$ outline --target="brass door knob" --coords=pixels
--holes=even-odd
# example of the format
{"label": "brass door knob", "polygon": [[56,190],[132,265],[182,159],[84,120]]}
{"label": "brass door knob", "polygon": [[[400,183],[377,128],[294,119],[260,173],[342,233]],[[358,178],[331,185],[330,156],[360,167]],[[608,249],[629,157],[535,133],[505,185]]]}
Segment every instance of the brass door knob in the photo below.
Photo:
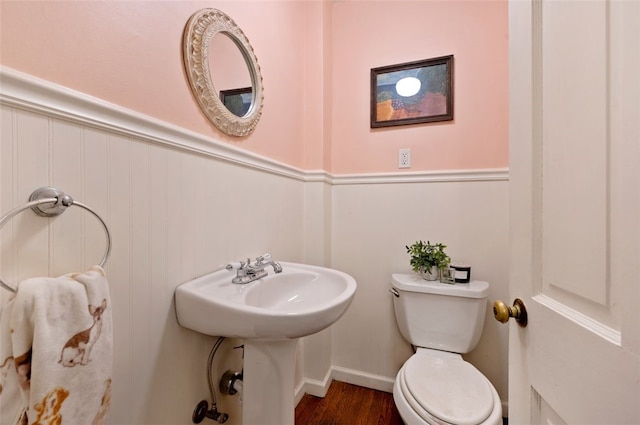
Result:
{"label": "brass door knob", "polygon": [[512,307],[507,306],[501,301],[497,300],[494,302],[493,309],[495,319],[502,323],[508,322],[509,318],[514,317],[519,326],[526,327],[528,318],[526,308],[524,302],[520,299],[516,297]]}

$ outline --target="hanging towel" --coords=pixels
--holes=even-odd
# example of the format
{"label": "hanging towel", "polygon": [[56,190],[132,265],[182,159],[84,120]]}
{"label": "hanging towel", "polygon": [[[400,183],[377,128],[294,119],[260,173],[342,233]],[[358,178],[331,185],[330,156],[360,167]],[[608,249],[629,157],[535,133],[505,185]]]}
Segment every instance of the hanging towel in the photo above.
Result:
{"label": "hanging towel", "polygon": [[20,386],[13,356],[10,327],[10,323],[12,310],[15,300],[15,295],[13,295],[0,311],[0,425],[20,425],[27,424],[26,411],[26,405],[20,392]]}
{"label": "hanging towel", "polygon": [[[6,305],[0,318],[1,343],[0,352],[0,424],[65,425],[105,425],[111,397],[112,338],[111,305],[107,280],[103,268],[95,266],[85,273],[75,273],[56,278],[32,278],[20,282],[16,295]],[[23,403],[4,409],[15,397],[16,385]],[[7,327],[10,336],[6,339]]]}

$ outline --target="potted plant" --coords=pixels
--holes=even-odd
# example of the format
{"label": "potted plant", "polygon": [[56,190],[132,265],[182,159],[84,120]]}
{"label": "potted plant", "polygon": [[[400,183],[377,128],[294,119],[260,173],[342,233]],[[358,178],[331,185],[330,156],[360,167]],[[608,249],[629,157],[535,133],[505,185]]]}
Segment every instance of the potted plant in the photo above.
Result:
{"label": "potted plant", "polygon": [[424,279],[433,281],[439,279],[440,270],[445,269],[449,264],[451,260],[444,250],[447,246],[441,243],[431,244],[430,241],[425,242],[420,240],[409,246],[406,246],[407,252],[411,256],[410,263],[414,272],[421,274]]}

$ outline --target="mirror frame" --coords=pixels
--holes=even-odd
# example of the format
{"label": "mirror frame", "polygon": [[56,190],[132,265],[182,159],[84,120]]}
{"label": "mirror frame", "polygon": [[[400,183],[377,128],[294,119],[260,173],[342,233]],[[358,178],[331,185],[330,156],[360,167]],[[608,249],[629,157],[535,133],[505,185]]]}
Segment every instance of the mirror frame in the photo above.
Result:
{"label": "mirror frame", "polygon": [[[246,136],[253,132],[262,114],[263,100],[263,92],[262,77],[256,56],[249,41],[243,32],[231,18],[222,11],[211,8],[206,8],[194,13],[187,23],[184,34],[183,43],[183,60],[188,80],[192,91],[202,111],[212,124],[225,134],[232,136]],[[228,110],[222,102],[212,80],[209,65],[209,46],[213,37],[220,33],[226,35],[234,42],[241,52],[249,71],[252,89],[252,99],[250,108],[244,116],[239,117]]]}

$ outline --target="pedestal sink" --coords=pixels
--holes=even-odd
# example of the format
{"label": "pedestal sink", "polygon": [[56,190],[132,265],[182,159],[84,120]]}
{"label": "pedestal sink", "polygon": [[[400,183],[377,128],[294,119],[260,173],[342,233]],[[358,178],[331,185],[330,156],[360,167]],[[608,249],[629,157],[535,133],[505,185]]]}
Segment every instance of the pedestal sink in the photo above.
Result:
{"label": "pedestal sink", "polygon": [[294,263],[280,263],[284,270],[278,274],[273,274],[246,284],[236,284],[230,283],[235,274],[223,269],[182,284],[176,290],[175,295],[177,318],[181,326],[208,335],[241,338],[245,339],[244,364],[243,425],[294,425],[294,367],[297,338],[318,332],[329,326],[344,314],[355,294],[356,282],[350,275],[333,269]]}

